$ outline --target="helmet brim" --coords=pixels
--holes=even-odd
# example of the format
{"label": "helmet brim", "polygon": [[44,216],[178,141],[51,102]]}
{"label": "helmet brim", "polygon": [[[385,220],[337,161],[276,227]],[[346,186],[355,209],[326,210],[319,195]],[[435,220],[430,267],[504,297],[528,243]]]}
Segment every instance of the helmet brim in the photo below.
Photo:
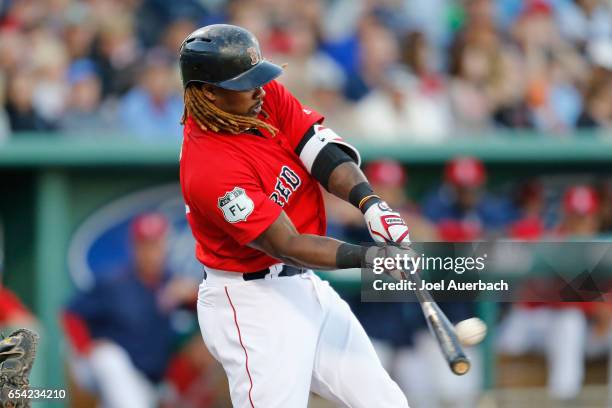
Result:
{"label": "helmet brim", "polygon": [[262,86],[266,84],[279,76],[283,71],[282,67],[264,60],[244,73],[234,78],[216,83],[215,85],[222,88],[235,91],[245,91],[254,89]]}

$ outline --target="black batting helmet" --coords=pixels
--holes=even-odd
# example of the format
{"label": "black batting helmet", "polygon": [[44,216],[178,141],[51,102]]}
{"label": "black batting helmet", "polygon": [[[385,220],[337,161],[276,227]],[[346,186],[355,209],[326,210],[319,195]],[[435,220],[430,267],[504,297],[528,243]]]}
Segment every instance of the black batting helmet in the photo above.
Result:
{"label": "black batting helmet", "polygon": [[226,89],[237,91],[245,91],[262,86],[282,74],[282,68],[263,59],[258,41],[252,33],[238,26],[223,24],[216,24],[203,27],[190,34],[183,42],[180,49],[180,69],[184,88],[191,82],[210,84]]}

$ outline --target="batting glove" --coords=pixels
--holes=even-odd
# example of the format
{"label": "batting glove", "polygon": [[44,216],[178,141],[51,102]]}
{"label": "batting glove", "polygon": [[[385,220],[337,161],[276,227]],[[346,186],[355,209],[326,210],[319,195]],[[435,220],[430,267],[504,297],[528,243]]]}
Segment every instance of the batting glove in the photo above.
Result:
{"label": "batting glove", "polygon": [[384,201],[380,201],[367,209],[364,215],[368,230],[374,241],[380,243],[388,243],[406,246],[410,244],[409,231],[408,227],[399,213],[393,210]]}
{"label": "batting glove", "polygon": [[[373,269],[377,263],[375,258],[389,258],[394,260],[398,257],[403,260],[404,256],[415,259],[419,256],[413,249],[405,245],[400,247],[392,245],[370,247],[365,253],[364,268]],[[388,275],[397,280],[404,280],[409,279],[409,275],[418,272],[413,263],[409,261],[405,262],[402,261],[399,265],[395,262],[390,264],[378,262],[378,266],[384,268],[383,272]]]}

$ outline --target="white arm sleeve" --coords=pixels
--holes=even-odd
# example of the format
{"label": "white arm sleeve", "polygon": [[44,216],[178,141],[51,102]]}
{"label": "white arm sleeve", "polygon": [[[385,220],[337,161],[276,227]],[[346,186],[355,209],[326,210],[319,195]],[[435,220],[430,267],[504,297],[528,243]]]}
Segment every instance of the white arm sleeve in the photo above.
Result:
{"label": "white arm sleeve", "polygon": [[360,166],[361,162],[361,158],[359,152],[351,145],[347,143],[337,134],[331,129],[318,124],[313,125],[314,133],[305,144],[299,155],[302,162],[305,166],[309,173],[311,173],[313,164],[318,155],[325,146],[330,143],[333,143],[337,145],[344,151]]}

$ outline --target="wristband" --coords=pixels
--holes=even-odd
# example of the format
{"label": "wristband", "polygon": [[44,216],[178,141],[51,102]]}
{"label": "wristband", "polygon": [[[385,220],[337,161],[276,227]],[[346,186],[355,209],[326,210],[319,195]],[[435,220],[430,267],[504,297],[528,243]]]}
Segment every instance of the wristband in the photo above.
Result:
{"label": "wristband", "polygon": [[382,201],[382,199],[377,195],[373,194],[363,198],[360,202],[359,204],[359,208],[362,212],[363,214],[373,205],[377,203]]}
{"label": "wristband", "polygon": [[336,265],[338,269],[359,268],[362,266],[362,262],[364,261],[366,252],[368,248],[363,246],[346,243],[342,243],[337,249],[336,260]]}
{"label": "wristband", "polygon": [[363,213],[374,204],[381,201],[380,197],[376,195],[368,182],[363,182],[354,186],[351,190],[349,194],[349,202]]}

